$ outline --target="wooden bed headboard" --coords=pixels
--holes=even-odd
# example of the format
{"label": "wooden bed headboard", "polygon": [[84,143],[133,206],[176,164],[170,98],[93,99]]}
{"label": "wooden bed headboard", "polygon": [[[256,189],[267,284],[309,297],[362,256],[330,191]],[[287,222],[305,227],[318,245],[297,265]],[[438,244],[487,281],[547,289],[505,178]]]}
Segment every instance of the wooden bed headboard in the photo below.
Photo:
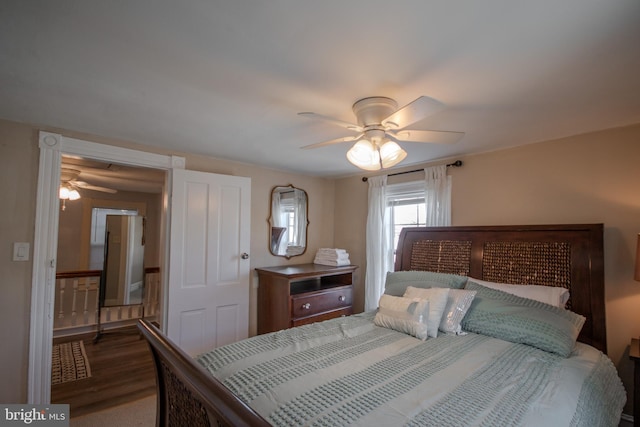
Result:
{"label": "wooden bed headboard", "polygon": [[606,342],[604,280],[603,224],[571,224],[564,225],[486,226],[421,227],[404,228],[401,232],[396,254],[395,271],[417,270],[456,274],[493,282],[532,285],[557,286],[569,289],[571,297],[566,307],[587,318],[578,340],[606,353]]}

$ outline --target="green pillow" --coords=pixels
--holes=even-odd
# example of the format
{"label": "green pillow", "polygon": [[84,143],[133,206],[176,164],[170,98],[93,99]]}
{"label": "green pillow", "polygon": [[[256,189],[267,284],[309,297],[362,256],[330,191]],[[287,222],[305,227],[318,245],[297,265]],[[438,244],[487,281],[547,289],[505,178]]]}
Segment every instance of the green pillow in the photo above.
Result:
{"label": "green pillow", "polygon": [[431,272],[427,271],[400,271],[396,272],[388,272],[386,278],[384,293],[393,296],[403,296],[408,286],[420,288],[428,288],[437,287],[459,289],[464,288],[468,278],[465,276],[461,276],[452,274]]}
{"label": "green pillow", "polygon": [[476,295],[461,324],[463,330],[494,337],[512,342],[526,344],[567,358],[574,348],[575,342],[585,321],[585,317],[564,309],[540,302],[516,296],[502,291],[491,289],[470,281],[466,284],[465,289],[477,291]]}

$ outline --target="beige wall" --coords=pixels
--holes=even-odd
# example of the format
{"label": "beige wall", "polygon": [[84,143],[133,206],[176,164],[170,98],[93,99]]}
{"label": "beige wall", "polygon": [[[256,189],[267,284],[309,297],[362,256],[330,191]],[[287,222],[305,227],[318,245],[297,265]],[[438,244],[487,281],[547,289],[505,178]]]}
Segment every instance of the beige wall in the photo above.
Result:
{"label": "beige wall", "polygon": [[38,160],[37,137],[37,132],[29,127],[15,125],[0,121],[0,199],[0,281],[0,339],[1,345],[0,356],[0,403],[23,403],[26,398],[26,388],[30,311],[30,297],[32,262],[12,262],[13,242],[29,242],[33,248]]}
{"label": "beige wall", "polygon": [[[605,223],[605,288],[608,352],[618,369],[627,390],[632,390],[633,372],[628,356],[629,339],[640,336],[640,283],[633,281],[633,271],[636,237],[640,231],[640,169],[637,165],[640,160],[640,125],[637,125],[472,156],[459,157],[464,163],[463,167],[448,170],[453,182],[452,205],[452,225],[536,224],[567,223]],[[357,176],[336,181],[335,245],[351,247],[352,258],[364,269],[364,235],[368,186]],[[632,413],[629,401],[625,413]],[[364,299],[361,295],[357,302],[362,305]],[[426,165],[408,168],[415,169]]]}
{"label": "beige wall", "polygon": [[[317,249],[324,246],[333,246],[333,221],[334,181],[305,176],[202,156],[156,149],[149,147],[72,132],[42,128],[69,136],[86,140],[159,153],[185,156],[187,169],[248,177],[252,178],[251,217],[251,248],[250,261],[251,269],[267,266],[311,262]],[[36,194],[39,152],[38,145],[38,128],[31,126],[0,120],[0,192],[3,202],[0,206],[0,292],[0,339],[2,350],[0,354],[0,403],[26,403],[30,310],[30,298],[32,262],[12,262],[12,242],[29,242],[33,251]],[[307,191],[309,198],[309,215],[308,250],[304,255],[287,260],[281,257],[274,257],[268,251],[267,221],[270,207],[269,196],[273,186],[292,184]],[[250,313],[250,333],[254,335],[256,328],[256,313],[257,277],[253,272]]]}

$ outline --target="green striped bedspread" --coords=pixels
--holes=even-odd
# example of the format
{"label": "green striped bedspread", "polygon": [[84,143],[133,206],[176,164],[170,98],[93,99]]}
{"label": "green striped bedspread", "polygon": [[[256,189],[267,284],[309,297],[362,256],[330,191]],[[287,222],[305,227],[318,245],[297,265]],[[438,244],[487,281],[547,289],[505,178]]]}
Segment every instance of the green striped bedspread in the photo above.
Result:
{"label": "green striped bedspread", "polygon": [[373,313],[364,313],[250,338],[203,354],[197,360],[235,394],[275,426],[338,426],[342,425],[391,426],[618,426],[626,395],[615,368],[608,357],[592,347],[578,343],[570,358],[563,358],[532,347],[470,333],[464,336],[444,335],[424,341],[373,324]]}

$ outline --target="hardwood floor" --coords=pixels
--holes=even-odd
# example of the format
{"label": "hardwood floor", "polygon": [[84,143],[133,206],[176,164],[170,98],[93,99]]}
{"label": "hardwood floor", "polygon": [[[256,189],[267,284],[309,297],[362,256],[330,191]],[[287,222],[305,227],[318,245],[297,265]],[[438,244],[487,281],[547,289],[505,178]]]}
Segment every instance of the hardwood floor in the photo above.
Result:
{"label": "hardwood floor", "polygon": [[91,370],[92,377],[52,386],[51,395],[52,403],[66,403],[70,405],[70,417],[76,417],[125,403],[155,394],[156,388],[152,357],[146,342],[139,334],[136,327],[132,326],[109,331],[103,334],[97,343],[93,343],[94,334],[79,335],[54,339],[54,344],[71,341],[83,340]]}

